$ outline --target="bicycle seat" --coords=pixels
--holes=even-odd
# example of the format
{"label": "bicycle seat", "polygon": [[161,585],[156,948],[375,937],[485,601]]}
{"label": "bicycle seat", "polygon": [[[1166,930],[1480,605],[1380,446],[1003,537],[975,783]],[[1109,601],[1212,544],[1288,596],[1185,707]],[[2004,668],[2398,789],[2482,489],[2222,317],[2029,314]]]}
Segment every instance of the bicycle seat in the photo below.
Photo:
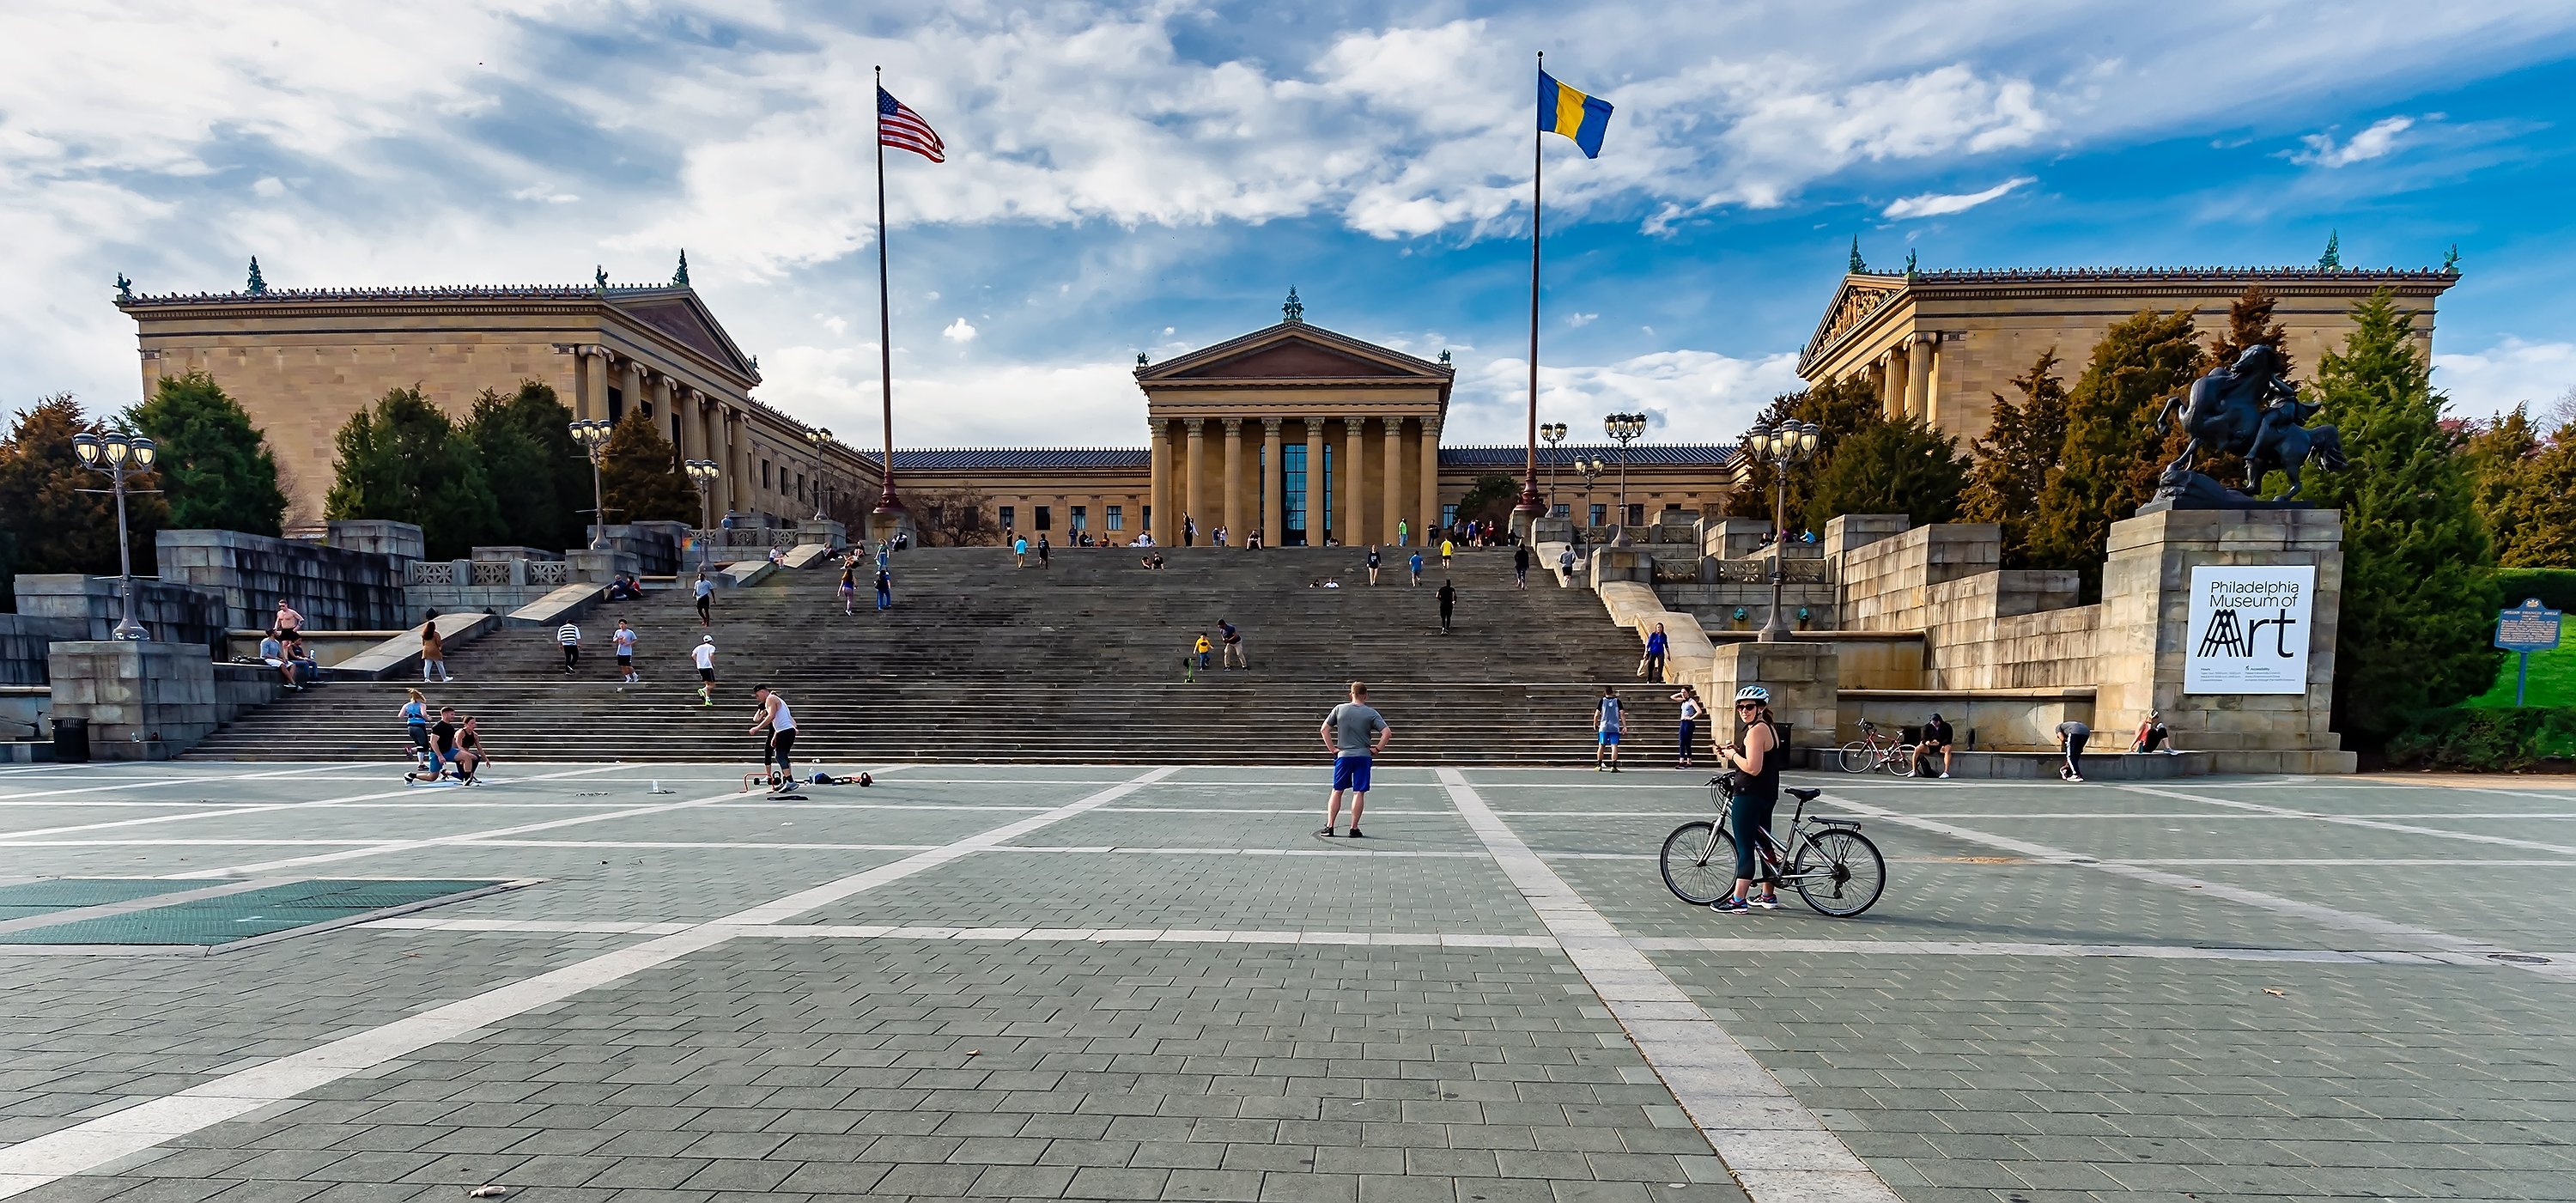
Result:
{"label": "bicycle seat", "polygon": [[1811,802],[1822,793],[1821,789],[1787,788],[1782,791],[1787,793],[1801,803]]}

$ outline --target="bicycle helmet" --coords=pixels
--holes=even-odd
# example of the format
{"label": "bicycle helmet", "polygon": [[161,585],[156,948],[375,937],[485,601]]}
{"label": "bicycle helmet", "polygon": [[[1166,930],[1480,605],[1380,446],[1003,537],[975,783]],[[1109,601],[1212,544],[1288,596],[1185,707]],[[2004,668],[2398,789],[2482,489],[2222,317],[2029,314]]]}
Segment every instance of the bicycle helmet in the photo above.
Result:
{"label": "bicycle helmet", "polygon": [[1739,704],[1749,702],[1767,705],[1771,700],[1769,692],[1766,688],[1758,685],[1749,685],[1738,689],[1734,701]]}

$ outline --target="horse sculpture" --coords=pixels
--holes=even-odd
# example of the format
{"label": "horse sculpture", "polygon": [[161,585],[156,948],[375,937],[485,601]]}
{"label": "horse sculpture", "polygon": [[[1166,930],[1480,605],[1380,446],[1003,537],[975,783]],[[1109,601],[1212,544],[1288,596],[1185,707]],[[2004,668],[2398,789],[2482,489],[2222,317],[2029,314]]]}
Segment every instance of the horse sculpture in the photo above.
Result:
{"label": "horse sculpture", "polygon": [[[2321,408],[2299,400],[2295,387],[2280,378],[2276,350],[2261,344],[2247,347],[2234,363],[2221,366],[2195,380],[2185,392],[2167,400],[2152,426],[2161,436],[2180,409],[2180,423],[2189,438],[2180,456],[2163,472],[2157,497],[2188,505],[2208,507],[2250,502],[2264,475],[2273,469],[2284,472],[2292,486],[2280,501],[2294,501],[2301,487],[2301,468],[2312,460],[2334,470],[2347,466],[2334,426],[2303,427]],[[2247,460],[2245,494],[2233,493],[2194,469],[2203,449],[2234,453]]]}

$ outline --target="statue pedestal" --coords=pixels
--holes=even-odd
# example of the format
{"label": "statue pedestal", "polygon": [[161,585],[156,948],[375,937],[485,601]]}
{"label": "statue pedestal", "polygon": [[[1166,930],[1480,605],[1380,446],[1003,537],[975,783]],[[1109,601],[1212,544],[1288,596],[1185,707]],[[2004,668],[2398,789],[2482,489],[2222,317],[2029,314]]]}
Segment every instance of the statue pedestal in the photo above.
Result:
{"label": "statue pedestal", "polygon": [[1733,699],[1739,687],[1757,684],[1769,689],[1774,720],[1789,727],[1793,757],[1788,763],[1792,767],[1807,764],[1811,749],[1830,754],[1835,745],[1840,706],[1839,652],[1836,644],[1824,641],[1795,640],[1777,643],[1732,641],[1713,648],[1713,665],[1703,692],[1718,739],[1741,741],[1741,730],[1734,718]]}
{"label": "statue pedestal", "polygon": [[[2355,759],[2329,727],[2342,567],[2340,512],[2329,509],[2150,509],[2111,527],[2096,644],[2095,751],[2124,751],[2148,712],[2160,710],[2175,747],[2210,754],[2214,772],[2336,773],[2354,771]],[[2193,629],[2194,568],[2256,567],[2312,568],[2302,620],[2267,597],[2223,617],[2205,609],[2201,630]],[[2244,663],[2286,663],[2302,637],[2305,645],[2304,687],[2295,692],[2252,692],[2281,686],[2236,683],[2222,678],[2241,667],[2229,654],[2238,647],[2260,651]],[[2222,575],[2231,580],[2261,575],[2204,573],[2204,587],[2214,589]],[[2204,674],[2194,693],[2190,678],[2196,657]],[[2292,624],[2273,625],[2286,612]]]}

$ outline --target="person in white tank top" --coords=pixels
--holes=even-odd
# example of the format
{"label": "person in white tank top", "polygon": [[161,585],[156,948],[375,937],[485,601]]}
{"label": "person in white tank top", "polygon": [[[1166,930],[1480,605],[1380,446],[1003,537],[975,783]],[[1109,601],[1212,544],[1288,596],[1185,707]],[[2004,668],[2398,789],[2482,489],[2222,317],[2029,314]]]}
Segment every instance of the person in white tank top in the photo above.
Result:
{"label": "person in white tank top", "polygon": [[760,685],[754,692],[762,707],[747,734],[758,735],[766,728],[769,733],[768,748],[779,775],[776,791],[781,792],[792,789],[796,779],[789,760],[796,733],[796,726],[790,708],[782,696],[774,692],[766,685]]}

